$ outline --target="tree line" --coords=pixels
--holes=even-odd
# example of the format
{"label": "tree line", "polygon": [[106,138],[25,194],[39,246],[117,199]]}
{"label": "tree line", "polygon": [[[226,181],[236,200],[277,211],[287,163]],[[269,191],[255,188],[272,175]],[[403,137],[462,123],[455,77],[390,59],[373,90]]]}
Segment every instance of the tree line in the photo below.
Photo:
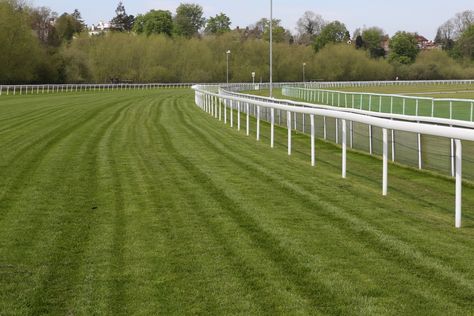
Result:
{"label": "tree line", "polygon": [[268,43],[270,26],[273,30],[274,46],[274,81],[301,81],[304,62],[307,80],[392,80],[397,77],[401,79],[458,79],[474,77],[474,11],[467,11],[460,13],[439,27],[435,42],[441,49],[422,50],[416,34],[401,31],[389,38],[380,27],[359,28],[351,35],[344,23],[337,21],[326,21],[321,15],[308,11],[298,20],[295,34],[284,28],[278,19],[270,21],[264,18],[245,28],[232,28],[231,19],[223,13],[205,19],[202,7],[197,4],[181,4],[174,13],[166,10],[154,10],[135,16],[128,14],[121,1],[116,8],[110,31],[96,36],[90,35],[79,11],[59,15],[46,7],[32,7],[20,0],[0,0],[0,84],[26,83],[133,82],[222,82],[226,80],[226,52],[230,50],[230,78],[232,82],[251,81],[251,72],[256,72],[256,81],[268,81]]}

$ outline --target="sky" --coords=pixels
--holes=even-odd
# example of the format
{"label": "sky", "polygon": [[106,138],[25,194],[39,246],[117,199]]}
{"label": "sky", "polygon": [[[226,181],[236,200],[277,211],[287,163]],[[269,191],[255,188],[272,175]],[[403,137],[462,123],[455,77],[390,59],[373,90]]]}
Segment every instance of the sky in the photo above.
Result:
{"label": "sky", "polygon": [[[410,32],[416,32],[430,39],[434,39],[438,27],[459,12],[467,10],[474,10],[474,0],[399,0],[393,1],[377,0],[360,0],[356,1],[342,0],[337,1],[293,0],[273,0],[274,18],[282,19],[282,25],[295,33],[296,21],[302,16],[305,11],[312,11],[322,15],[324,19],[329,21],[338,20],[344,23],[352,34],[356,28],[376,26],[381,27],[387,34],[392,35],[397,31],[402,30]],[[269,17],[270,0],[238,0],[233,1],[207,0],[123,0],[127,13],[135,15],[146,12],[152,9],[163,9],[175,12],[176,7],[182,2],[200,4],[204,9],[205,16],[209,17],[223,12],[231,18],[232,27],[245,27],[254,23],[263,17]],[[35,6],[46,6],[59,13],[72,12],[77,7],[88,25],[96,24],[100,21],[109,21],[115,14],[114,12],[119,0],[29,0]]]}

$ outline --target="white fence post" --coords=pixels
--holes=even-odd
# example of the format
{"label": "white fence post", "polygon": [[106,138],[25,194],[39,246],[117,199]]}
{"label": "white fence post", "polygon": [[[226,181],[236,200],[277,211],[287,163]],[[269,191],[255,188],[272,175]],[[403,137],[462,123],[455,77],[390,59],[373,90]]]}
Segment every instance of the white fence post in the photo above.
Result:
{"label": "white fence post", "polygon": [[237,112],[238,110],[237,119],[237,126],[239,132],[241,129],[241,106],[240,101],[237,101]]}
{"label": "white fence post", "polygon": [[311,164],[314,168],[315,164],[315,118],[313,114],[310,115],[311,134]]}
{"label": "white fence post", "polygon": [[224,124],[227,124],[227,99],[224,99],[224,110],[223,108],[224,112]]}
{"label": "white fence post", "polygon": [[455,188],[456,193],[455,214],[455,228],[461,228],[462,206],[462,144],[460,140],[455,140],[456,150],[456,190]]}
{"label": "white fence post", "polygon": [[372,130],[372,126],[370,125],[368,125],[369,139],[369,151],[371,156],[373,153],[373,145]]}
{"label": "white fence post", "polygon": [[349,127],[350,143],[350,148],[353,148],[353,134],[354,136],[353,129],[353,121],[350,121],[349,123]]}
{"label": "white fence post", "polygon": [[450,149],[451,167],[451,176],[454,177],[455,177],[455,143],[454,139],[451,139],[450,142]]}
{"label": "white fence post", "polygon": [[290,111],[287,111],[287,120],[288,138],[288,155],[291,155],[292,150],[291,146],[292,147],[291,141],[292,133],[291,135],[292,129],[292,124],[291,117],[292,115]]}
{"label": "white fence post", "polygon": [[324,139],[327,140],[327,129],[326,118],[324,115],[323,120],[323,129]]}
{"label": "white fence post", "polygon": [[257,106],[257,126],[256,137],[257,141],[260,141],[260,106]]}
{"label": "white fence post", "polygon": [[274,108],[272,106],[271,111],[271,148],[274,148],[274,136],[275,114]]}
{"label": "white fence post", "polygon": [[218,117],[219,115],[219,121],[222,121],[222,100],[220,97],[218,101],[219,112]]}
{"label": "white fence post", "polygon": [[395,153],[396,149],[395,144],[395,132],[392,128],[391,133],[391,144],[392,158],[392,162],[395,162],[395,156],[396,158]]}
{"label": "white fence post", "polygon": [[246,135],[249,136],[250,134],[250,107],[249,103],[246,103]]}
{"label": "white fence post", "polygon": [[417,135],[418,153],[418,166],[420,170],[421,170],[423,166],[422,163],[422,150],[421,146],[422,146],[421,134],[418,133]]}
{"label": "white fence post", "polygon": [[383,132],[383,196],[387,196],[388,186],[388,131],[384,127]]}
{"label": "white fence post", "polygon": [[343,119],[342,122],[342,178],[346,178],[346,174],[347,164],[346,166],[347,160],[347,143],[346,145],[347,138],[347,134],[346,129],[347,129],[346,125],[346,120]]}

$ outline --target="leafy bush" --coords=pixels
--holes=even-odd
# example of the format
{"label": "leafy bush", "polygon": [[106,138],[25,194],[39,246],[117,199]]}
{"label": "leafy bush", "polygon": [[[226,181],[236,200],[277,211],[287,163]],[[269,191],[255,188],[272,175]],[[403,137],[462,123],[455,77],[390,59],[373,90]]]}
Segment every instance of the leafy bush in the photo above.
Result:
{"label": "leafy bush", "polygon": [[445,51],[437,50],[433,50],[431,51],[425,51],[420,53],[415,63],[410,66],[406,69],[407,73],[405,75],[406,79],[419,80],[428,80],[472,78],[474,75],[474,68],[463,68],[463,66],[448,56],[448,55]]}
{"label": "leafy bush", "polygon": [[337,45],[329,45],[322,49],[315,57],[315,65],[319,80],[320,79],[331,81],[372,80],[385,80],[393,78],[393,67],[384,60],[376,60],[372,59],[363,51],[355,49],[353,46],[345,44],[339,44]]}

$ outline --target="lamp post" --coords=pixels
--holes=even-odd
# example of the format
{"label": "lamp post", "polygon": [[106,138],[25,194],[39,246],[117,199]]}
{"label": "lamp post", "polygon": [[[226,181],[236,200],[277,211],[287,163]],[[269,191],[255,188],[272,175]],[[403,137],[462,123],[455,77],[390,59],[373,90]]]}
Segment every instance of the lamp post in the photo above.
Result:
{"label": "lamp post", "polygon": [[305,83],[306,82],[305,77],[305,71],[306,63],[301,64],[303,65],[303,82]]}
{"label": "lamp post", "polygon": [[227,67],[227,84],[229,84],[229,56],[231,53],[231,52],[229,49],[226,53]]}
{"label": "lamp post", "polygon": [[269,94],[270,98],[274,97],[273,96],[273,70],[272,68],[273,64],[272,57],[273,53],[272,49],[273,43],[273,2],[274,1],[270,0],[270,75]]}

